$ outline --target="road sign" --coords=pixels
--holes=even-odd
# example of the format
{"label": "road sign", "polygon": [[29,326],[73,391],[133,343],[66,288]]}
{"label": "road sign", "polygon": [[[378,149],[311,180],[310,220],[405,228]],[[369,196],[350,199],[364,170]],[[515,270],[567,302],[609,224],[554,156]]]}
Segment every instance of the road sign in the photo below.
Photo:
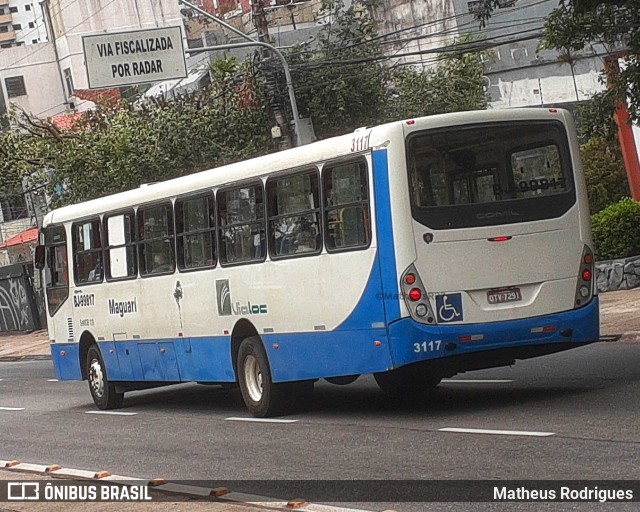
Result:
{"label": "road sign", "polygon": [[83,36],[83,44],[89,89],[97,89],[122,86],[181,78],[185,78],[187,74],[181,27],[165,27],[153,29],[116,33]]}

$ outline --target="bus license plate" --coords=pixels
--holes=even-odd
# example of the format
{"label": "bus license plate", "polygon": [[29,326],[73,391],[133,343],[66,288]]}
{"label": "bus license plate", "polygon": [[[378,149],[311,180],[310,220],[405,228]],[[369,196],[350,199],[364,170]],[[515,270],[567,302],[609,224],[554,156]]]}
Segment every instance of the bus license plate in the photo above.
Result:
{"label": "bus license plate", "polygon": [[497,304],[509,302],[522,301],[521,293],[519,288],[510,288],[508,289],[503,289],[489,290],[487,293],[487,297],[489,304]]}

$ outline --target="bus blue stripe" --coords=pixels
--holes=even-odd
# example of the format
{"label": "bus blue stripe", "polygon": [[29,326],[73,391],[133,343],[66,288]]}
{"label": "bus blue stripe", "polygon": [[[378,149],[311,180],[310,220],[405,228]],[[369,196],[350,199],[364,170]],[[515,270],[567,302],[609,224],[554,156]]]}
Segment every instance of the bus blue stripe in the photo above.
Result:
{"label": "bus blue stripe", "polygon": [[[376,206],[375,210],[377,229],[378,253],[378,262],[381,274],[382,290],[387,297],[399,297],[399,288],[397,274],[391,207],[388,156],[386,149],[373,151],[373,175]],[[382,301],[385,310],[387,322],[392,322],[400,317],[400,310],[399,299],[383,300],[383,296],[379,294],[378,299]]]}

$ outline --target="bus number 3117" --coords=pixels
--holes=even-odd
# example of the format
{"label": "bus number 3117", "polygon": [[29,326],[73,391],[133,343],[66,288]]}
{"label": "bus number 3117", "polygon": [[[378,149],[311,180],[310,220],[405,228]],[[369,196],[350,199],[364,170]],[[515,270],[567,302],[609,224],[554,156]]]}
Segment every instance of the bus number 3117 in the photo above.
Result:
{"label": "bus number 3117", "polygon": [[433,341],[424,341],[421,343],[414,343],[414,353],[426,352],[439,351],[441,344],[441,340],[437,340]]}

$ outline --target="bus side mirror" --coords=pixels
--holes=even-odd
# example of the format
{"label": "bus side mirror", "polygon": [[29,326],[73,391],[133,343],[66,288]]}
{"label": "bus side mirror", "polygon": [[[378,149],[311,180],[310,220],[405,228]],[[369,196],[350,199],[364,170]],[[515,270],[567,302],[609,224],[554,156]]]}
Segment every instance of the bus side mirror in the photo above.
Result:
{"label": "bus side mirror", "polygon": [[43,269],[45,266],[45,246],[41,245],[37,245],[35,249],[34,266],[38,269]]}

